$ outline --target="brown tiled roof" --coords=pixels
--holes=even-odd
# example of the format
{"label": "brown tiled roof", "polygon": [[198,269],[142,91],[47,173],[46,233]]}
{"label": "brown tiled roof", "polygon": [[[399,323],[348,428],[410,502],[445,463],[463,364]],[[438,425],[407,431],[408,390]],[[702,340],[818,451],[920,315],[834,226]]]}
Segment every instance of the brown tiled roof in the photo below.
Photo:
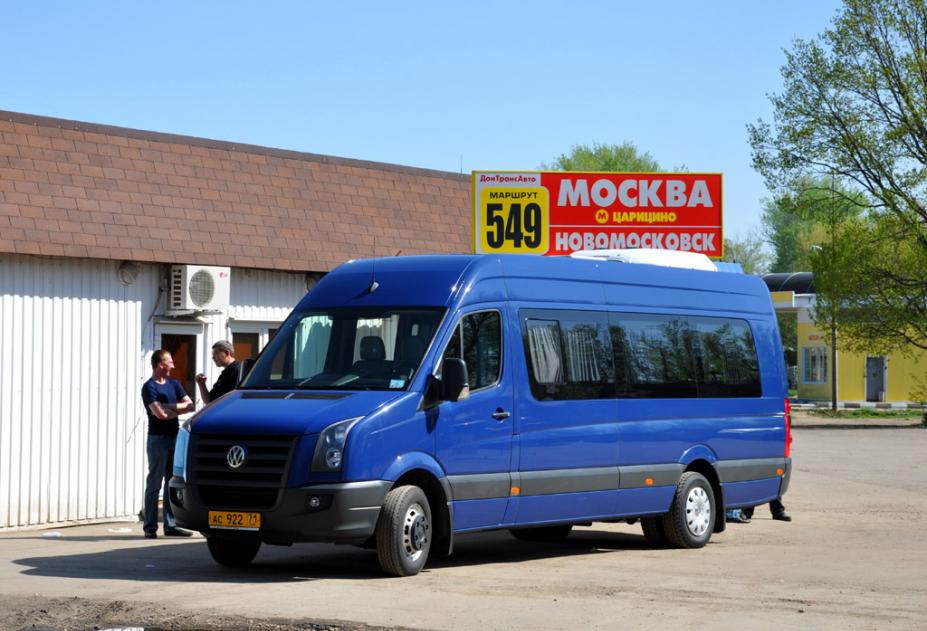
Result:
{"label": "brown tiled roof", "polygon": [[360,256],[470,251],[470,176],[401,166],[340,158],[0,111],[0,252],[170,263],[189,263],[286,270],[325,271],[346,260]]}

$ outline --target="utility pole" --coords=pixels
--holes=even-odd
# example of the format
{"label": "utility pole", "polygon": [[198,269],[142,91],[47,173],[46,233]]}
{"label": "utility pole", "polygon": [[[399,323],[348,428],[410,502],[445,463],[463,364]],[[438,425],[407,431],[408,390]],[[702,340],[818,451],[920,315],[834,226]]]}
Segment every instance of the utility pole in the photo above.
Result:
{"label": "utility pole", "polygon": [[[830,317],[831,333],[831,337],[832,393],[832,411],[838,410],[838,381],[837,358],[837,333],[836,329],[837,311],[837,301],[832,300]],[[835,181],[835,175],[833,171],[831,173],[831,202],[829,227],[831,246],[831,261],[832,265],[836,254],[836,224],[838,219],[837,215]]]}

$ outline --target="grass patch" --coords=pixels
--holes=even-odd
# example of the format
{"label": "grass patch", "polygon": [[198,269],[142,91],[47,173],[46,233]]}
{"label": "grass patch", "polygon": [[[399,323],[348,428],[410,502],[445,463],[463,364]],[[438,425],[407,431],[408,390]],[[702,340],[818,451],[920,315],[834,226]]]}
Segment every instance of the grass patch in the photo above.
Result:
{"label": "grass patch", "polygon": [[857,409],[841,409],[836,411],[817,409],[803,411],[813,416],[840,419],[877,418],[914,419],[922,419],[926,416],[924,410],[911,409],[907,410],[875,409],[871,408],[861,408]]}

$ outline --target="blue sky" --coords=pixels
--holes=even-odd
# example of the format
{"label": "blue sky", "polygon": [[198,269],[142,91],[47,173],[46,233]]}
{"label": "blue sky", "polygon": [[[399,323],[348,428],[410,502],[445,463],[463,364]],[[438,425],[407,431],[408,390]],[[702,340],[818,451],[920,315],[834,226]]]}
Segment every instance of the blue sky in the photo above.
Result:
{"label": "blue sky", "polygon": [[5,5],[0,22],[0,109],[451,171],[535,169],[577,143],[634,143],[668,168],[684,165],[690,170],[725,173],[725,235],[740,235],[757,228],[765,184],[751,168],[745,123],[772,114],[766,94],[780,90],[779,69],[793,38],[809,38],[826,28],[840,5],[834,0],[772,2],[403,3],[307,2],[18,3]]}

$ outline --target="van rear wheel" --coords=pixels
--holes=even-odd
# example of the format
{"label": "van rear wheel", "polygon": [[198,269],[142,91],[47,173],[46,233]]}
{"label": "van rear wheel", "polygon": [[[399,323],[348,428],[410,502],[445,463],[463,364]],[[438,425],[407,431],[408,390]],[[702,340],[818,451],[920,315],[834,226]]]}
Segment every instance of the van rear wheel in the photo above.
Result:
{"label": "van rear wheel", "polygon": [[513,537],[522,541],[537,542],[558,542],[567,538],[573,527],[571,524],[562,525],[516,529],[509,530]]}
{"label": "van rear wheel", "polygon": [[700,548],[707,544],[713,531],[716,504],[713,491],[707,479],[697,472],[690,471],[683,474],[678,482],[669,514],[664,518],[665,534],[672,545],[679,548]]}
{"label": "van rear wheel", "polygon": [[430,551],[433,537],[432,517],[426,494],[417,486],[408,485],[392,489],[386,496],[379,518],[375,533],[377,554],[380,565],[384,572],[396,576],[409,576],[417,574],[425,565]]}
{"label": "van rear wheel", "polygon": [[242,567],[251,563],[260,549],[261,540],[236,539],[211,535],[207,539],[208,548],[214,560],[221,565],[232,567]]}
{"label": "van rear wheel", "polygon": [[657,517],[645,517],[641,519],[641,525],[645,539],[650,546],[660,548],[665,548],[669,546],[669,541],[666,534],[665,528],[664,517],[659,516]]}

